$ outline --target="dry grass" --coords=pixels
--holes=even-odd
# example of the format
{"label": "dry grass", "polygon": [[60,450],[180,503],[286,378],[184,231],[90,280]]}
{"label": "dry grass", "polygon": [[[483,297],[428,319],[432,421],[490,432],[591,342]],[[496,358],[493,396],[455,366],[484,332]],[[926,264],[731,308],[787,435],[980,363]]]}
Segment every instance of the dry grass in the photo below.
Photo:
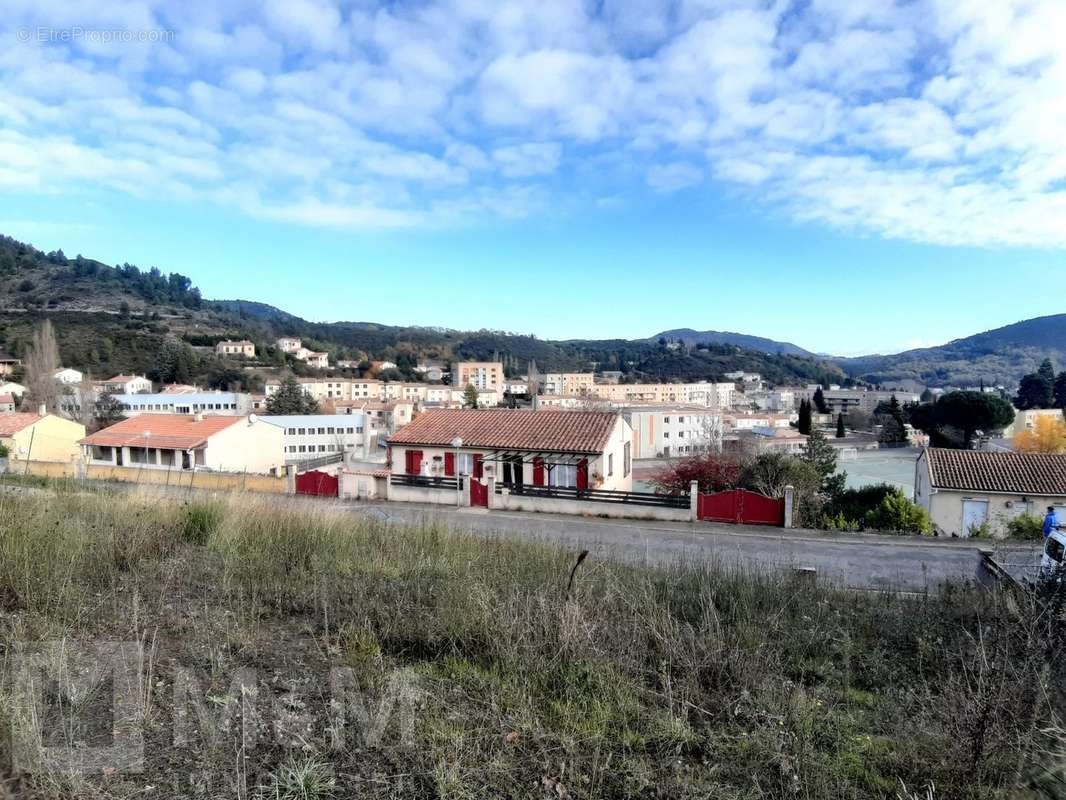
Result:
{"label": "dry grass", "polygon": [[[1048,775],[1061,775],[1062,744],[1047,733],[1060,723],[1062,677],[1054,619],[1009,597],[958,588],[925,600],[849,594],[695,563],[661,571],[586,560],[566,593],[575,552],[457,535],[426,527],[404,531],[323,506],[294,507],[270,499],[184,502],[155,495],[112,497],[53,494],[0,496],[0,623],[4,662],[9,664],[24,642],[114,640],[140,642],[152,677],[143,693],[146,764],[144,774],[30,774],[8,785],[26,797],[300,797],[704,797],[708,798],[1051,797]],[[179,667],[193,671],[211,713],[252,703],[256,709],[221,732],[175,746],[174,687],[182,681]],[[343,667],[367,700],[361,724],[339,739],[328,677]],[[413,688],[409,727],[401,714],[374,716],[401,687]],[[255,696],[233,689],[239,669],[256,670]],[[14,716],[10,702],[0,707],[5,726]]]}

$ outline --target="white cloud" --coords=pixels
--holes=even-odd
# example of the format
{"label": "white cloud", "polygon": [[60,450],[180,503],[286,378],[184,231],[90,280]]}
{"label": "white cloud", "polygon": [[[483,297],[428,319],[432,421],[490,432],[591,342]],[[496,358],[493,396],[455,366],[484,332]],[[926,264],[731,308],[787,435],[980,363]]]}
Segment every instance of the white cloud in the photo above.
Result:
{"label": "white cloud", "polygon": [[[1059,0],[683,0],[669,3],[565,0],[488,4],[462,0],[344,5],[326,0],[270,0],[264,4],[159,4],[151,0],[81,4],[75,21],[64,3],[14,0],[3,22],[10,46],[0,50],[0,186],[20,191],[91,192],[100,186],[141,195],[163,191],[235,206],[261,218],[345,228],[388,228],[464,223],[467,219],[552,213],[638,192],[669,192],[717,181],[736,188],[736,200],[796,219],[873,235],[949,244],[1066,247],[1066,62],[1066,6]],[[14,30],[71,27],[172,30],[171,40],[155,43],[17,43]]]}
{"label": "white cloud", "polygon": [[654,165],[648,169],[647,180],[648,184],[659,193],[671,193],[681,189],[697,185],[703,180],[704,175],[703,170],[690,164],[678,162],[662,165]]}

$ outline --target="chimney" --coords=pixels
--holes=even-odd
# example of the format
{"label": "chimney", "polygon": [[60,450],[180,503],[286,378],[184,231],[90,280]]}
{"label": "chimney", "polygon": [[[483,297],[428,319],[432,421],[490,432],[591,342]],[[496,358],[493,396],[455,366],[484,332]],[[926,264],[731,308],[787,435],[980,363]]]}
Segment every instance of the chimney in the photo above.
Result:
{"label": "chimney", "polygon": [[47,416],[47,408],[45,404],[40,404],[38,407],[38,416]]}
{"label": "chimney", "polygon": [[202,412],[196,412],[193,416],[194,423],[195,422],[202,422],[204,417],[203,416]]}

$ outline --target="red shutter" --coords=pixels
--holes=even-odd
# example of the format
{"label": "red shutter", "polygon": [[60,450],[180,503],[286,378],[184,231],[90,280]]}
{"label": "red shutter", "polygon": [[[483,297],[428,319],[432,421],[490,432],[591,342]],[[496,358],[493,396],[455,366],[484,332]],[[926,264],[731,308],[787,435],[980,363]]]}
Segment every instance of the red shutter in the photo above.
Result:
{"label": "red shutter", "polygon": [[473,477],[482,478],[483,474],[482,454],[477,453],[473,455]]}
{"label": "red shutter", "polygon": [[406,470],[408,475],[419,475],[421,471],[422,455],[422,451],[418,450],[406,450]]}
{"label": "red shutter", "polygon": [[580,490],[588,488],[588,459],[582,459],[578,462],[577,469],[577,488]]}
{"label": "red shutter", "polygon": [[533,459],[533,483],[537,486],[543,486],[545,482],[544,479],[544,462],[542,457],[536,456]]}
{"label": "red shutter", "polygon": [[444,457],[444,471],[446,476],[455,476],[455,453],[446,451]]}

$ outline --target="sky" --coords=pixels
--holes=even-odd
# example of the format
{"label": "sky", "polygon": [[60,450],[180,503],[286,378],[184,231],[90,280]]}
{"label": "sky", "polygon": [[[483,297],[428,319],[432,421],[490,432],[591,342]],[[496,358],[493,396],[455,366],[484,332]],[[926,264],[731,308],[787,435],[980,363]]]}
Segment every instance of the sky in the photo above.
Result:
{"label": "sky", "polygon": [[258,299],[313,320],[357,320],[531,333],[547,338],[638,338],[676,327],[731,330],[790,341],[814,351],[850,355],[926,346],[1031,317],[1066,311],[1066,4],[1060,0],[689,0],[331,2],[327,0],[202,2],[7,0],[0,37],[0,232],[51,250],[187,274],[208,297]]}

